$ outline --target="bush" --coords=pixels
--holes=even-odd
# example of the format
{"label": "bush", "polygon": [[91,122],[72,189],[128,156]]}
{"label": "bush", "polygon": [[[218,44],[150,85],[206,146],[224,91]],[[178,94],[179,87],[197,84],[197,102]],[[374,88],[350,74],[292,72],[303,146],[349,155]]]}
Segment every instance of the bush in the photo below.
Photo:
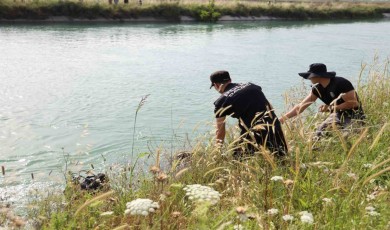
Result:
{"label": "bush", "polygon": [[214,22],[218,20],[220,18],[221,14],[222,13],[217,12],[215,6],[215,0],[210,0],[208,5],[206,8],[199,11],[199,17],[200,21],[207,22]]}

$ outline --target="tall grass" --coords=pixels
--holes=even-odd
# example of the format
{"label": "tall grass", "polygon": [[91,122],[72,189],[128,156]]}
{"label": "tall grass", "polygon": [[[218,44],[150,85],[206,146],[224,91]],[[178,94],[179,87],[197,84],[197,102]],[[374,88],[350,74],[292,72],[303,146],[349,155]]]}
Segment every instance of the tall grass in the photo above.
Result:
{"label": "tall grass", "polygon": [[[390,106],[388,100],[390,96],[390,79],[387,62],[382,65],[377,63],[362,66],[362,72],[357,90],[368,117],[366,125],[358,128],[347,137],[340,135],[334,129],[334,134],[318,143],[315,152],[309,137],[314,124],[320,122],[320,118],[306,119],[314,115],[313,111],[307,113],[306,117],[298,117],[284,127],[291,152],[286,164],[276,163],[276,167],[272,167],[260,150],[256,156],[240,161],[233,159],[231,154],[236,133],[233,127],[228,130],[228,143],[222,148],[214,147],[213,136],[207,136],[194,146],[189,158],[179,159],[164,167],[160,160],[160,152],[156,153],[156,161],[149,173],[146,169],[137,171],[137,180],[123,180],[129,170],[127,166],[111,167],[108,171],[112,192],[107,193],[107,189],[97,193],[81,192],[76,185],[68,184],[65,194],[65,201],[51,198],[36,204],[37,210],[28,217],[37,223],[44,229],[233,229],[233,225],[240,225],[246,229],[388,229],[390,212],[389,204],[390,128],[389,123]],[[200,184],[212,187],[223,196],[215,206],[208,203],[193,203],[185,194],[183,187],[191,184]],[[126,203],[137,198],[146,198],[159,202],[160,208],[149,217],[124,215]],[[302,95],[302,91],[296,90],[288,94],[287,102]],[[48,211],[48,200],[52,201],[58,211]],[[313,215],[313,223],[305,223],[309,214],[302,214],[303,210]],[[293,216],[293,220],[285,221],[286,215]],[[343,141],[347,142],[346,147],[341,146]],[[114,212],[107,215],[107,211]]]}

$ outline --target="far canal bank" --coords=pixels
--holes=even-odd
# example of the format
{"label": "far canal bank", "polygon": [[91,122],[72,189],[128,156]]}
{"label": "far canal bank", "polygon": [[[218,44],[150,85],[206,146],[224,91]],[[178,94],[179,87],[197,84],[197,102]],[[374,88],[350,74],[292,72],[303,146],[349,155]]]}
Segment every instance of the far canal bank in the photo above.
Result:
{"label": "far canal bank", "polygon": [[325,3],[304,3],[300,2],[288,3],[260,2],[262,3],[246,2],[239,2],[231,3],[210,1],[209,3],[182,3],[178,2],[172,3],[146,3],[139,5],[143,1],[126,4],[121,3],[117,5],[104,2],[91,2],[87,1],[81,2],[63,1],[41,2],[12,2],[7,0],[0,2],[0,22],[202,22],[245,21],[290,20],[322,20],[345,19],[359,19],[386,18],[390,17],[390,3],[333,3],[329,2]]}

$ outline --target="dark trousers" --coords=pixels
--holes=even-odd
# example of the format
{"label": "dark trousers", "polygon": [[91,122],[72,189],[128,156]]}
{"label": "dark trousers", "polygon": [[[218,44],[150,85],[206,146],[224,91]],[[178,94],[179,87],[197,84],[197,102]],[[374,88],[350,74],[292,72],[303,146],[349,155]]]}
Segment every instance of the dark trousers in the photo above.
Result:
{"label": "dark trousers", "polygon": [[330,115],[317,127],[316,132],[316,137],[319,138],[326,135],[327,129],[331,127],[334,123],[338,128],[340,128],[343,130],[348,130],[349,127],[352,127],[352,125],[360,125],[364,124],[365,115],[363,114],[358,114],[353,116],[336,112],[337,113],[330,113]]}
{"label": "dark trousers", "polygon": [[244,130],[241,131],[242,141],[241,139],[241,144],[243,148],[239,148],[234,152],[235,157],[241,157],[245,155],[252,155],[258,150],[260,146],[265,146],[265,148],[269,150],[272,154],[278,157],[286,156],[288,153],[287,143],[286,143],[282,129],[279,121],[276,117],[276,120],[270,120],[267,122],[258,122],[253,126],[260,125],[264,128],[260,129],[250,129],[251,134],[248,133],[248,131]]}

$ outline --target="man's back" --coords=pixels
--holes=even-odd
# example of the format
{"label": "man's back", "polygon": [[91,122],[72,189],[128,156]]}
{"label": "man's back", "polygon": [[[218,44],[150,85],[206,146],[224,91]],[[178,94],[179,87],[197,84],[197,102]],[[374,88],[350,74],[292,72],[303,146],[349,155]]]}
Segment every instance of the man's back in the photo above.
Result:
{"label": "man's back", "polygon": [[262,91],[261,87],[251,83],[239,84],[234,83],[230,83],[227,87],[225,91],[214,103],[215,107],[215,113],[217,117],[221,117],[230,115],[235,118],[242,119],[247,127],[251,127],[251,123],[255,117],[257,112],[258,113],[264,112],[270,109],[268,101]]}

